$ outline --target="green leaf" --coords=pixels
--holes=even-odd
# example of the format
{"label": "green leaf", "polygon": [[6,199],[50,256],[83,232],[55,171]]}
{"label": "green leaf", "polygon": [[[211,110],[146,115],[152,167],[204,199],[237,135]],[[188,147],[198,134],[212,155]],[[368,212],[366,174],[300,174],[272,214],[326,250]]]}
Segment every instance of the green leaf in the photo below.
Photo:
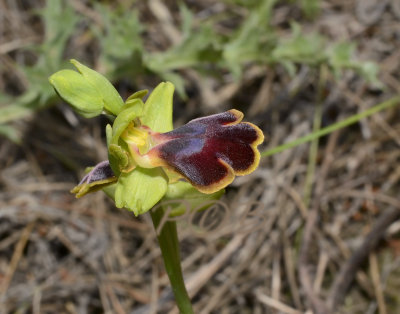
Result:
{"label": "green leaf", "polygon": [[61,98],[68,103],[81,115],[87,118],[95,117],[103,111],[103,99],[94,85],[83,76],[77,72],[72,70],[61,70],[50,76],[49,80]]}
{"label": "green leaf", "polygon": [[[116,74],[117,71],[119,77],[122,73],[126,77],[132,76],[132,72],[137,71],[137,66],[141,66],[141,59],[143,47],[141,33],[146,27],[139,20],[138,13],[134,8],[124,9],[122,5],[111,5],[107,3],[102,4],[97,1],[94,5],[97,12],[101,17],[102,24],[93,23],[91,29],[97,39],[100,46],[101,53],[99,57],[101,62],[109,73]],[[133,64],[138,65],[133,68]]]}
{"label": "green leaf", "polygon": [[217,46],[219,46],[220,37],[216,33],[214,28],[208,23],[202,23],[198,28],[193,28],[190,13],[184,6],[181,6],[181,11],[183,15],[182,19],[183,37],[181,41],[167,50],[162,52],[157,52],[149,54],[144,54],[143,59],[145,65],[152,71],[162,76],[163,73],[179,69],[198,66],[207,63],[216,63],[221,57],[221,49]]}
{"label": "green leaf", "polygon": [[158,85],[153,91],[150,95],[145,103],[144,108],[143,115],[140,121],[145,125],[151,128],[154,132],[164,133],[172,130],[173,128],[172,116],[173,108],[173,101],[174,85],[169,82],[163,82]]}
{"label": "green leaf", "polygon": [[379,66],[375,63],[366,61],[368,62],[361,62],[356,70],[358,72],[370,83],[372,84],[377,88],[383,88],[384,86],[382,82],[378,79],[379,70]]}
{"label": "green leaf", "polygon": [[0,108],[0,123],[3,123],[15,120],[18,120],[23,118],[30,114],[32,111],[28,108],[24,106],[21,106],[17,104],[13,104],[3,107]]}
{"label": "green leaf", "polygon": [[182,31],[182,35],[185,37],[191,36],[191,31],[193,23],[193,14],[186,5],[182,2],[179,5],[179,9],[181,18],[182,20],[181,27]]}
{"label": "green leaf", "polygon": [[381,89],[382,85],[378,78],[379,69],[378,65],[372,62],[365,61],[367,62],[352,60],[355,53],[355,45],[347,42],[339,43],[334,45],[326,52],[328,59],[328,63],[331,67],[334,74],[338,80],[343,69],[352,69],[362,76],[365,79],[376,87]]}
{"label": "green leaf", "polygon": [[352,62],[351,59],[354,53],[355,49],[355,45],[350,43],[345,42],[341,43],[335,44],[331,47],[326,52],[328,58],[328,62],[331,67],[334,74],[337,79],[339,79],[341,72],[343,68],[351,66]]}
{"label": "green leaf", "polygon": [[277,0],[267,0],[265,1],[258,1],[256,5],[249,8],[249,14],[243,21],[238,30],[233,33],[228,43],[225,44],[223,48],[223,58],[230,71],[232,71],[237,79],[241,74],[242,68],[244,63],[258,61],[263,61],[267,60],[275,37],[274,30],[269,26],[273,8]]}
{"label": "green leaf", "polygon": [[301,7],[305,14],[308,18],[312,18],[316,17],[320,10],[320,0],[303,0],[300,2],[301,6]]}
{"label": "green leaf", "polygon": [[215,62],[220,58],[220,52],[213,44],[214,36],[211,28],[204,28],[200,37],[200,34],[188,38],[180,44],[164,52],[153,53],[144,55],[144,61],[147,67],[152,71],[159,74],[160,73],[186,68],[198,66],[206,63]]}
{"label": "green leaf", "polygon": [[117,91],[113,86],[104,76],[97,72],[83,65],[76,60],[72,59],[71,61],[78,70],[95,88],[99,94],[102,98],[104,103],[104,109],[110,113],[117,115],[120,111],[124,103],[121,97]]}
{"label": "green leaf", "polygon": [[[45,97],[36,90],[30,89],[22,95],[16,98],[12,99],[13,98],[7,99],[7,103],[11,103],[4,106],[0,105],[0,123],[5,123],[10,121],[22,119],[30,115],[35,110],[40,107],[41,107],[41,103]],[[55,90],[51,89],[53,94],[54,96],[54,91]]]}
{"label": "green leaf", "polygon": [[0,136],[3,136],[7,138],[11,141],[17,144],[21,144],[21,135],[15,127],[8,125],[6,125],[0,124]]}
{"label": "green leaf", "polygon": [[68,41],[71,36],[75,31],[78,23],[82,17],[76,14],[68,1],[46,1],[43,9],[33,11],[33,13],[37,13],[42,20],[45,34],[42,43],[29,45],[25,49],[37,56],[35,63],[31,65],[16,64],[18,72],[23,73],[25,79],[28,83],[27,90],[23,95],[13,100],[13,104],[8,108],[1,108],[6,110],[6,114],[0,113],[1,120],[18,120],[30,115],[36,111],[54,103],[56,98],[54,94],[54,90],[48,82],[47,79],[50,75],[65,65],[63,59]]}
{"label": "green leaf", "polygon": [[168,180],[161,168],[144,169],[138,166],[135,170],[128,173],[123,173],[119,176],[115,191],[115,203],[118,208],[122,208],[124,207],[134,212],[135,215],[143,214],[149,210],[163,197],[167,190]]}
{"label": "green leaf", "polygon": [[82,17],[76,14],[69,1],[46,1],[43,9],[39,10],[39,14],[42,18],[45,29],[45,36],[43,44],[42,44],[37,47],[40,51],[38,65],[45,68],[47,70],[54,69],[47,73],[46,77],[56,69],[60,68],[61,63],[65,52],[65,47],[70,36],[74,33],[76,26]]}
{"label": "green leaf", "polygon": [[[169,202],[166,206],[171,208],[170,216],[176,216],[183,215],[188,209],[189,211],[196,210],[204,210],[213,205],[213,200],[217,200],[221,198],[225,191],[224,189],[218,191],[212,194],[205,194],[200,192],[191,185],[190,183],[182,181],[177,182],[169,185],[167,191],[162,200],[163,201],[167,201],[178,200],[177,204],[173,202]],[[189,204],[189,208],[186,208],[185,204]],[[180,199],[183,202],[179,202]]]}
{"label": "green leaf", "polygon": [[326,59],[325,48],[325,38],[316,33],[303,34],[300,25],[295,22],[291,23],[292,33],[289,38],[280,39],[275,48],[271,54],[272,61],[283,63],[289,61],[314,65],[317,65]]}

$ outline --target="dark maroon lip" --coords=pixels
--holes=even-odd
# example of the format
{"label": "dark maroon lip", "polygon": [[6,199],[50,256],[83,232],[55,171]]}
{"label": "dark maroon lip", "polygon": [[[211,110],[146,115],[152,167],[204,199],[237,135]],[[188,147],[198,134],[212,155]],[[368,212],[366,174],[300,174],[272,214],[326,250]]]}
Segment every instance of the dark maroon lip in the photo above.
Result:
{"label": "dark maroon lip", "polygon": [[179,173],[200,190],[207,192],[219,187],[219,183],[227,185],[234,175],[243,175],[251,172],[257,167],[259,160],[259,154],[256,147],[263,141],[263,135],[260,129],[251,123],[239,123],[244,115],[235,109],[226,112],[196,119],[172,131],[160,135],[164,142],[154,147],[159,156],[171,169]]}

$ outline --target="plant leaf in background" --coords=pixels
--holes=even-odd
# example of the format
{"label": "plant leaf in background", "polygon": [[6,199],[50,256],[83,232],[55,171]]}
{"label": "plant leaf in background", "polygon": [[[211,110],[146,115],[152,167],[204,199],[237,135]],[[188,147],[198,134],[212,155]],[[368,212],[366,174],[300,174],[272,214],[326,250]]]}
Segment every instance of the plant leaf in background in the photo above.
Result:
{"label": "plant leaf in background", "polygon": [[[94,4],[93,11],[101,17],[95,23],[87,21],[91,26],[88,35],[93,35],[101,48],[101,52],[97,60],[92,61],[105,71],[105,75],[113,80],[129,81],[132,85],[136,84],[138,76],[142,79],[149,75],[156,75],[160,79],[170,81],[174,84],[179,95],[185,99],[185,74],[179,70],[191,68],[198,71],[200,77],[219,77],[228,70],[236,79],[240,79],[243,69],[249,64],[270,65],[279,64],[286,68],[290,75],[295,75],[298,63],[316,67],[323,63],[327,64],[338,79],[344,69],[353,70],[377,87],[381,86],[377,78],[378,66],[371,62],[362,62],[353,58],[354,45],[348,42],[327,44],[327,38],[317,33],[306,33],[295,22],[285,37],[277,33],[277,27],[271,25],[271,17],[277,0],[255,1],[232,0],[230,4],[239,10],[227,12],[221,15],[201,17],[192,13],[184,4],[180,5],[182,40],[165,50],[157,51],[144,45],[142,35],[147,25],[146,21],[139,21],[137,10],[118,7],[114,8],[105,4]],[[38,55],[37,62],[32,66],[19,65],[19,69],[24,74],[29,84],[25,94],[0,101],[0,124],[4,125],[25,117],[55,101],[53,90],[46,81],[48,76],[67,65],[64,59],[68,41],[75,32],[79,24],[87,18],[74,11],[69,1],[46,1],[44,9],[39,11],[45,27],[44,42],[29,49]],[[302,0],[300,6],[306,15],[315,11],[317,0]],[[219,23],[239,18],[239,25],[221,32]],[[13,140],[19,132],[14,132]],[[3,136],[12,133],[2,132]],[[242,12],[238,18],[236,12]]]}
{"label": "plant leaf in background", "polygon": [[276,63],[281,63],[286,69],[291,76],[295,76],[295,63],[308,64],[312,66],[316,66],[326,59],[324,53],[325,42],[324,38],[315,33],[303,34],[300,25],[293,22],[291,24],[292,34],[287,38],[280,38],[275,48],[272,50],[270,58],[271,62]]}
{"label": "plant leaf in background", "polygon": [[0,124],[0,135],[2,135],[5,137],[6,137],[13,142],[19,144],[21,143],[20,139],[21,135],[19,134],[18,130],[11,126],[6,124]]}
{"label": "plant leaf in background", "polygon": [[381,83],[377,77],[379,69],[377,64],[368,61],[364,62],[359,61],[354,59],[355,51],[356,46],[352,43],[346,42],[338,43],[333,45],[328,49],[327,53],[328,63],[332,69],[333,73],[336,78],[340,78],[341,72],[345,69],[352,69],[362,76],[366,80],[370,83],[377,87],[382,87]]}
{"label": "plant leaf in background", "polygon": [[91,28],[101,48],[100,61],[106,69],[106,72],[113,77],[130,76],[133,81],[138,74],[143,74],[142,56],[143,52],[143,44],[141,34],[144,28],[138,18],[138,13],[132,9],[128,10],[118,7],[114,11],[107,5],[96,3],[95,8],[101,16],[102,25],[94,24]]}
{"label": "plant leaf in background", "polygon": [[0,107],[0,125],[7,123],[14,120],[17,120],[27,115],[32,111],[31,107],[36,103],[38,98],[38,94],[33,90],[28,90],[27,92],[17,98],[5,97],[1,99],[1,103],[5,103],[5,106]]}
{"label": "plant leaf in background", "polygon": [[273,44],[275,36],[269,24],[273,7],[277,0],[268,0],[264,1],[260,1],[256,6],[249,8],[248,16],[245,18],[238,30],[234,31],[223,48],[223,58],[222,62],[226,65],[236,78],[238,79],[241,74],[244,63],[254,61],[266,61],[270,50]]}
{"label": "plant leaf in background", "polygon": [[80,17],[74,11],[67,1],[47,1],[44,9],[40,10],[39,14],[43,19],[45,30],[45,40],[40,49],[42,53],[46,53],[46,59],[53,69],[57,71],[58,67],[63,60],[63,56],[67,41],[74,32],[76,24],[80,21]]}
{"label": "plant leaf in background", "polygon": [[160,73],[198,66],[207,62],[214,62],[218,60],[219,55],[218,51],[214,49],[213,43],[214,33],[213,29],[207,25],[203,25],[196,31],[196,35],[190,33],[182,39],[182,40],[178,45],[171,48],[164,52],[149,54],[145,60],[146,66],[155,73]]}
{"label": "plant leaf in background", "polygon": [[[0,126],[25,117],[50,104],[56,99],[52,88],[47,81],[48,76],[65,66],[66,62],[63,59],[63,54],[66,48],[67,42],[74,32],[76,25],[80,19],[75,13],[66,1],[46,1],[46,6],[37,13],[42,17],[45,28],[44,40],[42,44],[32,47],[31,50],[37,54],[38,58],[37,62],[32,66],[21,65],[17,67],[24,74],[28,83],[28,88],[23,95],[12,99],[8,99],[0,108]],[[11,132],[12,125],[7,125],[8,132],[2,134],[7,136],[10,140],[18,141],[17,132]]]}
{"label": "plant leaf in background", "polygon": [[300,3],[301,8],[306,16],[309,18],[314,18],[319,13],[320,9],[320,1],[318,0],[301,0]]}
{"label": "plant leaf in background", "polygon": [[[77,24],[80,20],[80,16],[76,14],[67,1],[47,1],[44,9],[38,11],[38,15],[42,17],[45,28],[44,40],[43,43],[36,47],[33,47],[33,51],[36,51],[39,57],[34,66],[21,66],[20,68],[25,74],[27,79],[30,84],[29,89],[35,91],[38,95],[38,100],[35,105],[40,108],[46,105],[51,98],[55,97],[52,89],[47,82],[47,78],[53,73],[59,69],[65,67],[67,63],[63,57],[67,46],[67,42],[75,32]],[[30,108],[34,110],[37,108]]]}
{"label": "plant leaf in background", "polygon": [[193,15],[185,5],[181,2],[180,9],[182,20],[181,26],[182,32],[182,39],[178,44],[165,51],[146,54],[144,56],[144,64],[146,68],[166,80],[170,81],[175,85],[180,96],[185,98],[184,81],[174,71],[186,68],[194,68],[199,69],[200,66],[217,63],[221,58],[221,52],[219,47],[220,36],[215,31],[211,23],[201,23],[196,29],[193,25]]}

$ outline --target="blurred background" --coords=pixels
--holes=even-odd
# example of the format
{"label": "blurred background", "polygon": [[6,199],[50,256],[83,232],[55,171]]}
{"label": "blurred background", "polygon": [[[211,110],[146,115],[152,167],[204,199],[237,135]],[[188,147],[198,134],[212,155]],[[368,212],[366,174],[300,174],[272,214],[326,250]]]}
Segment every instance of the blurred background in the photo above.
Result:
{"label": "blurred background", "polygon": [[[175,84],[174,122],[177,127],[193,118],[234,108],[245,112],[245,119],[258,125],[266,135],[263,151],[293,140],[353,115],[400,94],[400,2],[396,0],[288,0],[160,1],[0,0],[0,313],[177,313],[149,215],[135,217],[130,211],[118,210],[100,191],[77,200],[68,192],[80,179],[85,168],[107,158],[104,130],[107,118],[82,119],[58,98],[47,79],[58,70],[72,67],[68,60],[74,58],[98,71],[111,80],[124,99],[137,90],[154,88],[159,82],[168,80]],[[179,222],[183,269],[196,313],[400,313],[400,215],[400,114],[396,106],[313,142],[262,159],[259,168],[249,176],[237,178],[221,200],[225,209]]]}

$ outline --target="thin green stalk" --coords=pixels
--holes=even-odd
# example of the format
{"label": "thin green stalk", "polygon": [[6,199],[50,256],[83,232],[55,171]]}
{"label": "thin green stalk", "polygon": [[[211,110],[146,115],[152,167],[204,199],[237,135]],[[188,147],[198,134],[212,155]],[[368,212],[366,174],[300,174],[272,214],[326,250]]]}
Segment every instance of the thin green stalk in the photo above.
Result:
{"label": "thin green stalk", "polygon": [[[313,188],[313,184],[315,175],[315,171],[317,160],[319,141],[318,137],[312,141],[309,150],[309,157],[306,176],[305,182],[304,197],[304,203],[306,208],[308,208],[310,201]],[[326,80],[327,70],[325,66],[321,65],[319,73],[319,79],[314,116],[313,123],[313,133],[317,132],[320,130],[322,119],[322,104],[323,92]]]}
{"label": "thin green stalk", "polygon": [[400,96],[396,96],[386,101],[368,109],[358,114],[352,116],[346,119],[312,133],[293,141],[267,150],[261,153],[261,157],[265,157],[270,156],[300,145],[318,138],[333,132],[339,129],[346,127],[359,121],[380,111],[387,109],[396,105],[400,104]]}
{"label": "thin green stalk", "polygon": [[[177,306],[182,314],[190,314],[194,313],[192,307],[191,302],[184,283],[181,265],[179,249],[179,242],[177,234],[176,221],[166,221],[157,237],[162,254],[166,270],[171,283]],[[164,210],[160,208],[154,211],[150,211],[155,231],[157,229],[164,214]]]}

